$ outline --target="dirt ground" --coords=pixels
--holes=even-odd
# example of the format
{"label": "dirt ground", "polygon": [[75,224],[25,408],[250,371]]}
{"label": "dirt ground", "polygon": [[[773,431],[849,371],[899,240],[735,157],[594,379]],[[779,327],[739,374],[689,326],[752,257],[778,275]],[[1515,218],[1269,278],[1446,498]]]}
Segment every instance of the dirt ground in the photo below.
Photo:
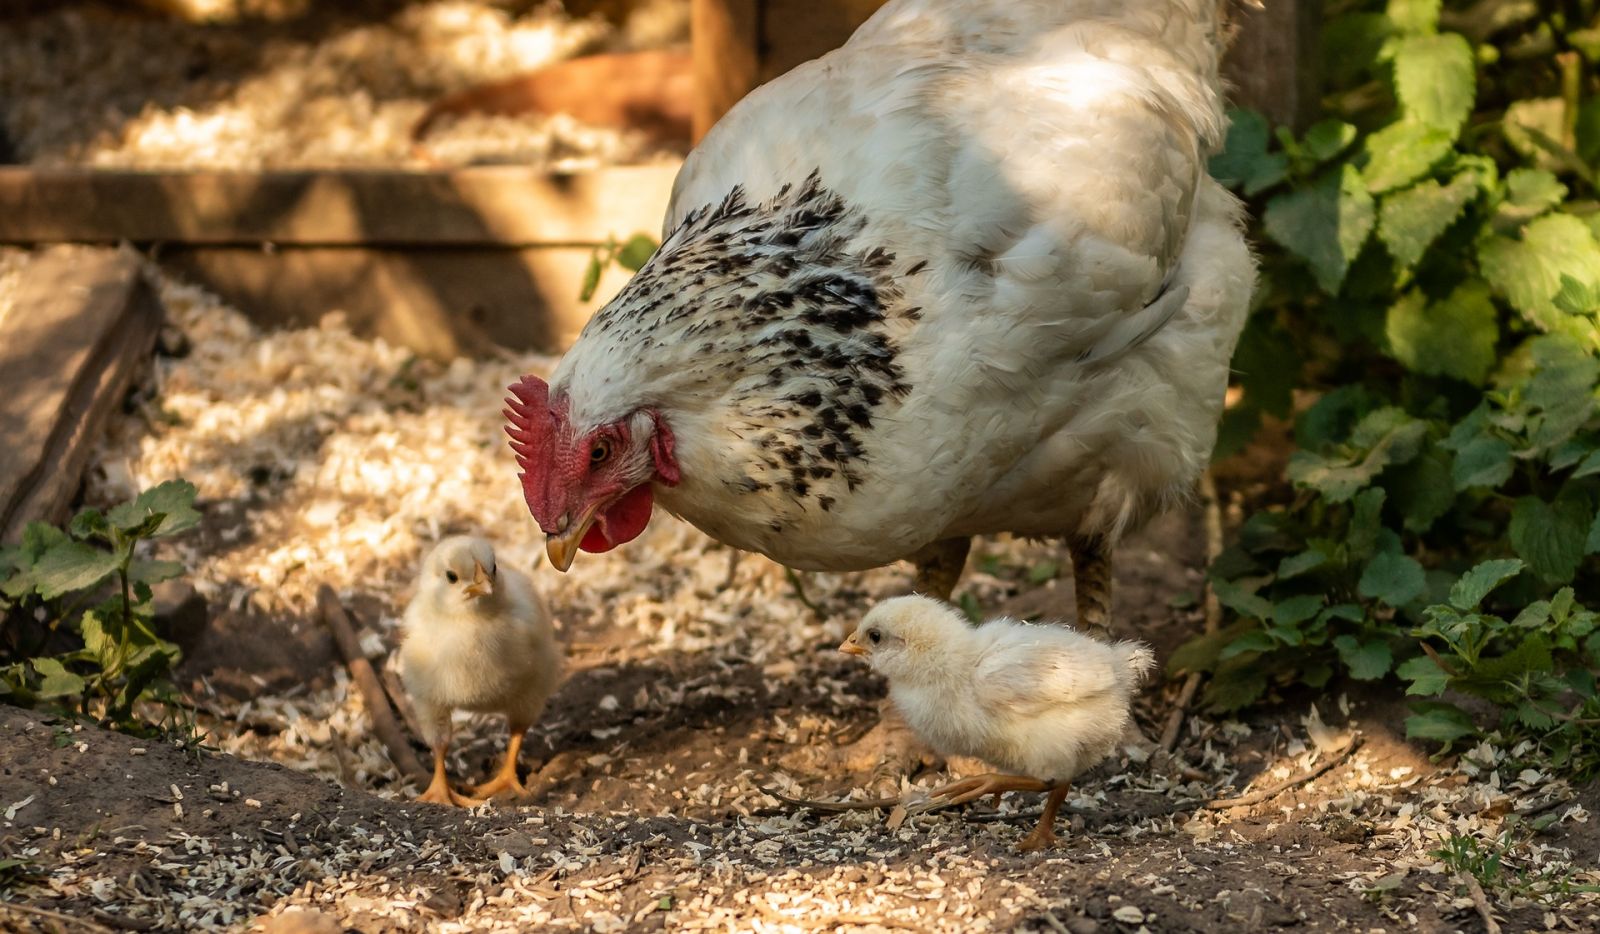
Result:
{"label": "dirt ground", "polygon": [[[1394,734],[1403,710],[1392,698],[1322,701],[1329,729],[1356,728],[1365,744],[1322,776],[1253,807],[1207,811],[1204,801],[1300,771],[1320,754],[1296,704],[1244,722],[1191,719],[1179,752],[1187,771],[1114,763],[1079,782],[1060,850],[1024,856],[1013,849],[1038,811],[1036,799],[914,817],[890,830],[881,811],[828,816],[784,805],[760,790],[777,785],[796,796],[845,794],[851,781],[794,767],[797,751],[869,721],[882,686],[823,639],[781,663],[753,664],[738,651],[646,651],[599,616],[567,615],[573,672],[530,741],[524,764],[541,771],[542,798],[526,805],[496,804],[470,813],[407,802],[410,792],[352,777],[347,786],[282,767],[179,744],[144,741],[13,708],[0,708],[0,800],[4,855],[25,861],[10,873],[0,924],[16,930],[94,929],[23,911],[21,905],[120,930],[242,929],[254,925],[277,931],[661,930],[868,930],[1211,931],[1237,929],[1485,931],[1483,920],[1431,852],[1449,832],[1491,837],[1517,811],[1560,815],[1520,858],[1547,866],[1594,867],[1600,840],[1588,818],[1594,798],[1538,774],[1500,774],[1493,749],[1437,766]],[[1118,605],[1123,628],[1168,650],[1194,618],[1169,606],[1190,584],[1195,541],[1193,516],[1167,518],[1129,548]],[[1524,902],[1495,908],[1504,930],[1595,930],[1595,903],[1572,900],[1559,909]],[[492,722],[479,722],[452,765],[460,776],[483,774],[503,740]],[[1020,612],[1058,614],[1070,605],[1070,587],[1044,586],[1010,598]],[[1140,704],[1149,728],[1172,692],[1155,687]],[[847,587],[825,600],[859,600]],[[264,677],[282,660],[262,658]]]}

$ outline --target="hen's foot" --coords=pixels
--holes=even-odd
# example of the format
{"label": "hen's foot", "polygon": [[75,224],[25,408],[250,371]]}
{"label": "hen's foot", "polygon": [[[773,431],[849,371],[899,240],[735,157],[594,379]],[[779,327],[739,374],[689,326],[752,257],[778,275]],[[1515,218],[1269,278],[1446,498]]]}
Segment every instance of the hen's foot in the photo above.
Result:
{"label": "hen's foot", "polygon": [[485,803],[483,800],[459,793],[450,787],[449,783],[442,775],[436,775],[428,787],[416,800],[420,802],[432,803],[454,807],[475,807]]}

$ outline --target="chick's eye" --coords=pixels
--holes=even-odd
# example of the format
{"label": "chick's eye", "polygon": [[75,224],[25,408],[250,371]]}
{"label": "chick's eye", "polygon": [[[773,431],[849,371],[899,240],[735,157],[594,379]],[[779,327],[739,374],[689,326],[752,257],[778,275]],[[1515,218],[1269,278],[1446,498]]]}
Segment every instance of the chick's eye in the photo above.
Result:
{"label": "chick's eye", "polygon": [[880,631],[876,629],[870,629],[867,634],[870,641],[874,644],[879,644],[882,640],[882,635]]}
{"label": "chick's eye", "polygon": [[597,465],[606,461],[609,457],[611,453],[611,446],[609,442],[605,440],[600,440],[595,442],[590,451],[590,460],[592,465]]}
{"label": "chick's eye", "polygon": [[445,573],[446,580],[452,584],[458,582],[459,578],[457,574],[452,570],[447,570]]}

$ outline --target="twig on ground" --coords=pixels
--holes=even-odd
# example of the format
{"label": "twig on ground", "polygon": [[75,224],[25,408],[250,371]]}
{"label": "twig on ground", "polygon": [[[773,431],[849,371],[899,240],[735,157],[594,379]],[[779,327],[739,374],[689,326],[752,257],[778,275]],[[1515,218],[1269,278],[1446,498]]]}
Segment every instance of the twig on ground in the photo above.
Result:
{"label": "twig on ground", "polygon": [[1486,934],[1501,934],[1501,927],[1492,915],[1491,906],[1481,885],[1475,877],[1468,873],[1458,871],[1457,878],[1467,889],[1476,910],[1485,924]]}
{"label": "twig on ground", "polygon": [[889,797],[859,801],[830,801],[794,798],[785,795],[771,788],[760,788],[763,793],[784,803],[796,807],[802,807],[827,813],[843,813],[852,811],[891,808],[901,803],[900,797]]}
{"label": "twig on ground", "polygon": [[83,918],[68,915],[46,909],[10,902],[0,901],[0,912],[9,911],[49,920],[63,927],[74,927],[90,931],[112,933],[112,929],[93,921]]}
{"label": "twig on ground", "polygon": [[825,616],[823,612],[806,594],[799,576],[795,570],[785,565],[784,570],[787,579],[793,590],[798,601],[813,613],[816,617],[821,618]]}
{"label": "twig on ground", "polygon": [[1347,760],[1362,743],[1361,737],[1354,735],[1341,751],[1300,775],[1291,777],[1261,790],[1233,798],[1217,799],[1205,803],[1202,807],[1206,809],[1222,810],[1265,802],[1294,787],[1311,781]]}
{"label": "twig on ground", "polygon": [[361,692],[375,734],[385,747],[391,760],[402,774],[425,781],[428,774],[412,750],[391,709],[388,698],[372,665],[362,652],[346,611],[331,587],[324,585],[318,589],[317,602],[319,614],[333,635],[353,680]]}
{"label": "twig on ground", "polygon": [[386,665],[380,669],[381,680],[389,699],[410,734],[419,738],[425,735],[398,674],[394,669]]}
{"label": "twig on ground", "polygon": [[[1200,483],[1203,502],[1206,539],[1206,565],[1208,569],[1216,560],[1223,549],[1223,529],[1219,498],[1213,477],[1209,471],[1202,475]],[[1170,754],[1176,747],[1189,706],[1198,690],[1202,677],[1201,672],[1191,672],[1187,676],[1163,729],[1159,744],[1161,750]],[[1220,630],[1221,614],[1220,603],[1207,578],[1204,599],[1204,631],[1207,636]]]}

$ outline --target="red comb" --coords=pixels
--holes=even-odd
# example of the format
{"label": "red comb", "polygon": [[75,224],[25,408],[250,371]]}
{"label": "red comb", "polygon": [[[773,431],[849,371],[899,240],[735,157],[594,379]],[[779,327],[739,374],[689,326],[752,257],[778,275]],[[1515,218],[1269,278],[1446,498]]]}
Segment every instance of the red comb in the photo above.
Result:
{"label": "red comb", "polygon": [[502,411],[509,424],[505,428],[519,467],[526,472],[532,465],[532,455],[542,447],[541,442],[547,439],[553,426],[553,417],[548,405],[549,385],[537,377],[529,375],[508,387],[511,396],[505,400],[507,407]]}

